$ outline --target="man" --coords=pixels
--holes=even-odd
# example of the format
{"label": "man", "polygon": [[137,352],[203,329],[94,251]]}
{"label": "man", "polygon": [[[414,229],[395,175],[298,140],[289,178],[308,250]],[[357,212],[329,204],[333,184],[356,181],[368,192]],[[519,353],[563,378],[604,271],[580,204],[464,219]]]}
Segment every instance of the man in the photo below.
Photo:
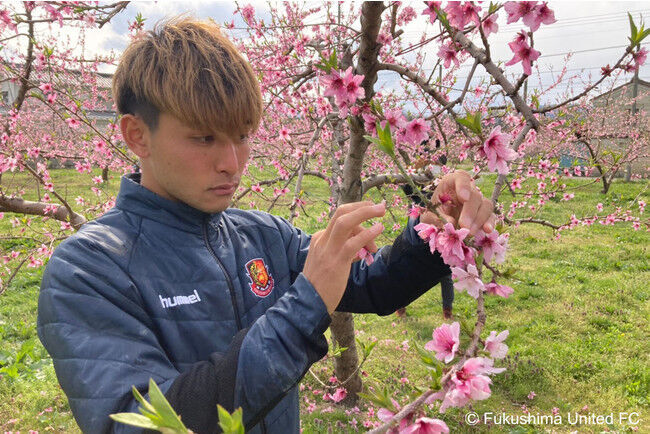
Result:
{"label": "man", "polygon": [[[419,240],[411,222],[392,245],[377,252],[374,240],[383,228],[379,224],[364,229],[362,222],[385,215],[384,205],[361,202],[340,206],[324,231],[310,237],[280,218],[265,213],[228,209],[251,152],[246,137],[258,128],[262,107],[259,85],[250,66],[213,23],[184,18],[170,21],[134,42],[126,49],[114,77],[113,94],[121,116],[120,125],[124,141],[141,160],[141,173],[123,177],[115,207],[59,245],[44,274],[39,302],[38,334],[51,355],[58,378],[81,429],[91,433],[135,431],[108,419],[111,413],[137,411],[138,403],[132,398],[131,385],[146,393],[149,378],[153,378],[190,430],[200,433],[217,432],[217,402],[230,411],[242,406],[248,432],[289,433],[299,431],[298,384],[310,365],[326,355],[327,343],[324,334],[334,310],[386,314],[413,301],[449,272],[448,267]],[[458,198],[448,213],[465,227],[493,229],[492,204],[481,197],[465,173],[445,178],[440,188]],[[376,253],[374,265],[354,261],[363,246]],[[433,215],[424,215],[421,220],[433,222]]]}

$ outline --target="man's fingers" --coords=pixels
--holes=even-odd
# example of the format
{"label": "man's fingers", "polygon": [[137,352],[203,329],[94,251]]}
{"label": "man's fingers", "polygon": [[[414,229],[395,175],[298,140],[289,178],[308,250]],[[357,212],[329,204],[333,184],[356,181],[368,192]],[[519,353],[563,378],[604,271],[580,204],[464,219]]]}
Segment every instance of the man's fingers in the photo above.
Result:
{"label": "man's fingers", "polygon": [[496,216],[493,212],[487,222],[483,225],[483,231],[487,233],[489,233],[496,228]]}
{"label": "man's fingers", "polygon": [[453,173],[457,176],[453,177],[454,182],[453,189],[456,193],[456,197],[462,202],[466,202],[470,200],[472,196],[472,193],[475,189],[475,185],[473,180],[468,173],[463,171]]}
{"label": "man's fingers", "polygon": [[[475,235],[478,230],[484,227],[488,220],[493,214],[493,205],[491,201],[487,198],[483,198],[480,206],[477,213],[472,222],[470,230],[470,235]],[[484,231],[486,232],[492,232],[491,231]]]}
{"label": "man's fingers", "polygon": [[[462,206],[462,210],[458,222],[459,226],[468,229],[472,230],[472,225],[476,218],[480,207],[482,206],[482,195],[476,189],[470,190],[470,197]],[[489,215],[485,217],[487,218]]]}
{"label": "man's fingers", "polygon": [[373,205],[373,202],[369,201],[361,201],[359,202],[354,202],[348,203],[341,205],[336,209],[325,230],[328,236],[329,236],[335,221],[342,216],[346,214],[362,207]]}
{"label": "man's fingers", "polygon": [[[375,253],[379,250],[374,240],[369,243],[369,244],[364,246],[365,249],[371,253]],[[352,234],[354,236],[366,229],[363,226],[359,225],[357,227],[353,229]]]}
{"label": "man's fingers", "polygon": [[343,246],[352,233],[353,230],[367,220],[378,217],[382,217],[386,211],[384,203],[373,205],[368,205],[360,207],[346,214],[341,216],[335,221],[330,223],[331,229],[329,241],[339,246]]}
{"label": "man's fingers", "polygon": [[357,254],[361,248],[371,243],[374,243],[374,239],[383,231],[384,227],[382,223],[376,223],[371,227],[363,230],[356,235],[349,238],[345,243],[342,250],[348,260],[353,261],[356,257],[358,260]]}

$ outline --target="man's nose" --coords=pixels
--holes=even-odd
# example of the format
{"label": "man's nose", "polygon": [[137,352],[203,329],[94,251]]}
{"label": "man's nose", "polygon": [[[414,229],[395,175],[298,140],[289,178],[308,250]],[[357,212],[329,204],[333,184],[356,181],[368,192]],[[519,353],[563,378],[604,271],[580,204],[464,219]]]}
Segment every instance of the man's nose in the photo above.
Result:
{"label": "man's nose", "polygon": [[217,171],[226,173],[231,176],[237,173],[239,169],[239,164],[236,146],[233,142],[228,141],[217,148],[217,155],[215,156],[216,162],[216,167]]}

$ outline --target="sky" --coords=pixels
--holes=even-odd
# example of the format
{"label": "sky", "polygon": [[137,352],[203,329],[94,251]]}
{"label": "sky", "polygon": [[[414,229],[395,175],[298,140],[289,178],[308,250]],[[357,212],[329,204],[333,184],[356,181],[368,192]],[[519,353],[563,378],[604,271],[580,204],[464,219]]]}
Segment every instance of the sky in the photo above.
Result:
{"label": "sky", "polygon": [[[650,2],[636,1],[552,1],[548,4],[554,11],[557,22],[549,26],[542,25],[535,35],[535,46],[542,54],[538,62],[539,75],[529,78],[529,89],[548,86],[563,65],[567,53],[574,52],[568,64],[569,73],[587,79],[590,73],[596,80],[600,75],[600,67],[615,62],[621,54],[629,33],[627,12],[631,12],[638,22],[640,16],[650,17]],[[232,21],[235,2],[222,2],[195,0],[182,2],[150,1],[134,1],[110,23],[101,29],[92,30],[87,37],[87,48],[92,53],[121,52],[128,43],[128,25],[139,12],[146,18],[146,28],[150,28],[160,19],[182,13],[187,13],[199,17],[211,17],[220,23]],[[505,12],[501,11],[499,15],[499,33],[490,37],[493,58],[506,62],[513,56],[507,44],[522,27],[522,23],[506,25]],[[424,29],[433,30],[427,16],[420,16],[408,26],[403,38],[416,43]],[[387,71],[382,71],[377,85],[391,88],[397,85],[397,74]],[[432,45],[425,66],[425,72],[436,63],[437,45]],[[268,3],[254,0],[257,15],[268,15]],[[650,61],[639,72],[640,79],[650,80]],[[424,7],[423,2],[405,1],[403,5],[410,5],[420,14]],[[460,81],[468,75],[471,64],[461,65],[458,75]],[[478,85],[478,81],[488,75],[480,66],[471,87]],[[505,69],[509,73],[521,75],[521,63]],[[562,84],[553,90],[554,95],[568,90],[566,84]],[[631,80],[633,74],[625,74],[618,84]],[[237,25],[243,25],[238,16]],[[460,88],[465,82],[455,85]],[[249,2],[239,2],[243,6]],[[317,2],[308,2],[311,6]]]}

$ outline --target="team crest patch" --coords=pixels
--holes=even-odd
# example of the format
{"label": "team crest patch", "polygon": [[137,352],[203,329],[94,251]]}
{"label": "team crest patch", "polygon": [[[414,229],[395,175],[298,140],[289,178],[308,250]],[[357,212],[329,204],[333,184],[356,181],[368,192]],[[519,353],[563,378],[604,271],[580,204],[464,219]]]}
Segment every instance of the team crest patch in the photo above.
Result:
{"label": "team crest patch", "polygon": [[246,263],[246,268],[250,282],[250,288],[257,296],[266,297],[272,291],[274,283],[273,279],[268,270],[264,260],[260,258],[256,258]]}

